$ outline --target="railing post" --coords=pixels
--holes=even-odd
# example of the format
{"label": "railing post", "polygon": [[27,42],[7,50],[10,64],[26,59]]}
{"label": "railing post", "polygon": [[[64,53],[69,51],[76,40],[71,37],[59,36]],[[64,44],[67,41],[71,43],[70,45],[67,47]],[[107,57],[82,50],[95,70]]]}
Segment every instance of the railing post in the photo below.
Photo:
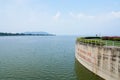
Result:
{"label": "railing post", "polygon": [[107,45],[107,40],[106,42],[106,47]]}
{"label": "railing post", "polygon": [[113,42],[113,47],[114,45],[114,40]]}

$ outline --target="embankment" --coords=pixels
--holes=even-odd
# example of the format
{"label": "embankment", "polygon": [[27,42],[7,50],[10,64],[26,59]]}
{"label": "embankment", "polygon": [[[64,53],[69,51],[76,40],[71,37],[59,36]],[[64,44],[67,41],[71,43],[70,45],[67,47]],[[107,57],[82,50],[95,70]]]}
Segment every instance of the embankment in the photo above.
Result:
{"label": "embankment", "polygon": [[92,72],[106,80],[119,80],[120,78],[120,47],[115,47],[101,46],[89,44],[81,43],[77,42],[76,45],[76,49],[75,56],[78,61],[85,67],[89,70],[92,71]]}

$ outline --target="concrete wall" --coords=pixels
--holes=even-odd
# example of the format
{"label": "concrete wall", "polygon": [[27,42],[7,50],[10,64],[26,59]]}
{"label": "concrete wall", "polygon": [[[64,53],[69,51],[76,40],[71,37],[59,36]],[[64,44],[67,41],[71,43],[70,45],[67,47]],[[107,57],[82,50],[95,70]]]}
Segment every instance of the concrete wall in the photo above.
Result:
{"label": "concrete wall", "polygon": [[118,47],[114,47],[98,46],[89,44],[81,43],[76,43],[76,51],[75,55],[77,60],[84,66],[91,71],[98,75],[106,80],[120,80],[120,48]]}

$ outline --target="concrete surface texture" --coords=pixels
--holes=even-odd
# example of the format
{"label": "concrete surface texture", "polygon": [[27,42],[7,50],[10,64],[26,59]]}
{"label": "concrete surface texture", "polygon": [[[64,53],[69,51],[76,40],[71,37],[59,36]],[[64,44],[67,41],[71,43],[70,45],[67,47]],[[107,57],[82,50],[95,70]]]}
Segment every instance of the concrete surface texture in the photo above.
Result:
{"label": "concrete surface texture", "polygon": [[106,80],[120,80],[120,47],[116,47],[100,46],[95,45],[80,43],[76,43],[76,49],[75,56],[76,58],[81,64],[94,73],[99,76]]}

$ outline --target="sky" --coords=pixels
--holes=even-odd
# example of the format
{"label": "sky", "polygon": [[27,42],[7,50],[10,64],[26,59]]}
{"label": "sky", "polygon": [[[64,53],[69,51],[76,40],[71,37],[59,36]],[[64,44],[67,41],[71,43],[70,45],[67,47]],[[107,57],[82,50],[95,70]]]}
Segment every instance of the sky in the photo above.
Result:
{"label": "sky", "polygon": [[105,35],[109,35],[120,36],[120,0],[0,0],[0,32],[18,32],[39,31],[43,31],[59,35],[95,35],[97,34],[102,36]]}

